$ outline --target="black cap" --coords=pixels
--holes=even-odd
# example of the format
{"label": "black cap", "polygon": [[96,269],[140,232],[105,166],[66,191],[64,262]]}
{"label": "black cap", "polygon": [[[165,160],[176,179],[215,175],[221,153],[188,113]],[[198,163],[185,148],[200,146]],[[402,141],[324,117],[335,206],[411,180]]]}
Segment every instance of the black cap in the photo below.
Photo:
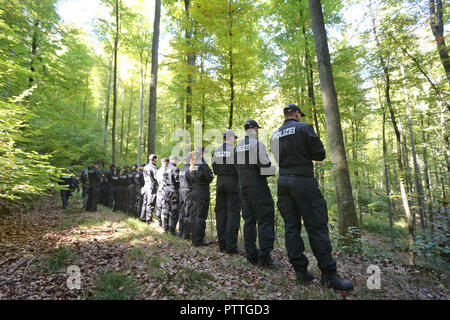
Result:
{"label": "black cap", "polygon": [[245,127],[245,130],[253,128],[261,128],[255,120],[248,120],[245,124],[244,129]]}
{"label": "black cap", "polygon": [[121,168],[120,167],[116,167],[116,171],[121,171]]}
{"label": "black cap", "polygon": [[300,109],[297,105],[293,104],[291,104],[287,105],[284,109],[284,112],[294,112],[298,111],[303,117],[306,116]]}
{"label": "black cap", "polygon": [[140,167],[145,167],[146,165],[147,164],[144,163],[140,164]]}
{"label": "black cap", "polygon": [[129,167],[126,163],[123,167],[125,170],[125,168],[129,168]]}
{"label": "black cap", "polygon": [[96,160],[95,160],[91,163],[95,164],[99,164],[100,163]]}
{"label": "black cap", "polygon": [[117,167],[114,165],[116,164],[111,164],[110,167],[111,168]]}

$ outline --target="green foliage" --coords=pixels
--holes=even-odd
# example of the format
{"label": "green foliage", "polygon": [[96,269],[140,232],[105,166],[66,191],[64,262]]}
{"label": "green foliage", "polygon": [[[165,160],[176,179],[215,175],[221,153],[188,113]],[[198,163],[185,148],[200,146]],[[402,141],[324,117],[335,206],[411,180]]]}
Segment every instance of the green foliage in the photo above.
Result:
{"label": "green foliage", "polygon": [[349,227],[345,235],[338,233],[335,234],[336,246],[339,249],[347,253],[352,254],[357,254],[362,252],[364,244],[364,240],[360,236],[360,230],[355,227]]}
{"label": "green foliage", "polygon": [[97,281],[96,285],[96,289],[92,299],[99,300],[128,300],[134,297],[137,292],[133,279],[126,275],[114,271],[110,271],[102,274]]}
{"label": "green foliage", "polygon": [[72,249],[63,246],[61,247],[60,247],[48,257],[46,261],[47,263],[47,268],[48,272],[52,273],[61,269],[68,266],[69,265],[76,259],[77,255]]}
{"label": "green foliage", "polygon": [[54,179],[60,175],[58,168],[80,169],[85,165],[88,158],[95,157],[101,160],[105,155],[100,142],[101,128],[92,112],[94,101],[89,83],[95,58],[79,31],[62,26],[56,27],[60,21],[55,8],[56,0],[36,1],[7,2],[0,12],[0,88],[2,92],[0,96],[0,173],[0,198],[12,200],[34,197],[41,194],[46,194],[53,189],[58,189]]}
{"label": "green foliage", "polygon": [[[379,215],[373,216],[365,215],[363,219],[363,228],[370,232],[377,233],[389,237],[390,235],[389,223],[386,219],[386,216],[383,217]],[[394,225],[393,229],[394,233],[394,237],[407,237],[407,232],[406,228],[402,228]]]}
{"label": "green foliage", "polygon": [[25,121],[29,118],[29,114],[26,109],[21,103],[24,97],[32,91],[30,89],[20,97],[9,102],[0,102],[0,166],[2,169],[0,172],[0,198],[5,198],[11,200],[15,200],[34,196],[47,193],[55,184],[51,178],[56,176],[58,172],[56,168],[49,163],[49,155],[40,154],[32,150],[28,151],[20,146],[20,141],[23,141],[23,133],[26,127]]}

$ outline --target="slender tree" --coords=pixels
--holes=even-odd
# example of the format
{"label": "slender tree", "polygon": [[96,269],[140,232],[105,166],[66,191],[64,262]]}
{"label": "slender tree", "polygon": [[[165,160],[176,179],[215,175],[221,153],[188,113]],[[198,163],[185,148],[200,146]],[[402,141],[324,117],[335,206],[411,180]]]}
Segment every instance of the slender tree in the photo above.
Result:
{"label": "slender tree", "polygon": [[415,180],[415,187],[417,196],[417,200],[421,227],[423,233],[425,233],[425,225],[423,207],[423,195],[422,186],[420,180],[421,175],[419,167],[417,161],[417,157],[415,147],[415,141],[413,133],[412,125],[411,114],[408,95],[408,89],[406,84],[404,68],[402,64],[400,67],[403,78],[404,94],[406,108],[408,120],[408,124],[410,137],[411,146],[413,159],[414,172]]}
{"label": "slender tree", "polygon": [[107,146],[107,140],[109,124],[109,115],[110,103],[111,83],[112,78],[113,62],[113,58],[114,54],[112,54],[110,58],[109,69],[108,86],[107,90],[106,103],[105,120],[104,125],[104,146],[105,150]]}
{"label": "slender tree", "polygon": [[161,5],[161,0],[155,0],[155,12],[152,45],[151,73],[150,90],[149,98],[150,100],[149,104],[148,125],[148,150],[147,148],[148,155],[155,153],[156,139],[156,119],[157,97],[158,66],[158,55],[159,41],[160,27]]}
{"label": "slender tree", "polygon": [[118,50],[119,34],[120,30],[119,17],[119,0],[115,0],[114,12],[115,16],[115,22],[116,30],[114,38],[114,66],[113,89],[113,114],[112,137],[112,162],[115,163],[116,161],[116,124],[117,102],[117,72],[118,64],[117,66]]}
{"label": "slender tree", "polygon": [[[319,76],[325,110],[325,115],[334,174],[335,178],[336,191],[338,196],[339,226],[340,233],[345,236],[348,235],[348,228],[353,227],[358,228],[358,222],[354,202],[343,137],[337,95],[334,84],[333,74],[328,46],[328,41],[323,17],[321,0],[309,0],[309,6],[313,32],[319,69]],[[357,233],[352,233],[355,237]]]}
{"label": "slender tree", "polygon": [[424,0],[428,1],[429,7],[430,19],[430,23],[431,29],[433,33],[439,54],[441,62],[444,68],[448,82],[450,83],[450,60],[447,48],[445,42],[444,30],[443,7],[443,0]]}

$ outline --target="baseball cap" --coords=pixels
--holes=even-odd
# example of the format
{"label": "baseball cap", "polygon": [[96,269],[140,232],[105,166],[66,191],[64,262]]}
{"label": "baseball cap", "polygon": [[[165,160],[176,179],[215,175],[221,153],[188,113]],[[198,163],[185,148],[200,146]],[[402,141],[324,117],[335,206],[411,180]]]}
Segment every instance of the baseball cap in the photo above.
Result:
{"label": "baseball cap", "polygon": [[151,161],[159,157],[155,154],[150,154],[149,159]]}
{"label": "baseball cap", "polygon": [[169,159],[170,161],[174,160],[177,161],[180,159],[175,155],[171,155]]}
{"label": "baseball cap", "polygon": [[287,105],[284,109],[284,112],[294,112],[298,111],[303,117],[306,116],[300,109],[297,105],[293,104],[291,104]]}
{"label": "baseball cap", "polygon": [[245,130],[252,128],[261,128],[255,120],[248,120],[245,124],[244,129],[245,127]]}

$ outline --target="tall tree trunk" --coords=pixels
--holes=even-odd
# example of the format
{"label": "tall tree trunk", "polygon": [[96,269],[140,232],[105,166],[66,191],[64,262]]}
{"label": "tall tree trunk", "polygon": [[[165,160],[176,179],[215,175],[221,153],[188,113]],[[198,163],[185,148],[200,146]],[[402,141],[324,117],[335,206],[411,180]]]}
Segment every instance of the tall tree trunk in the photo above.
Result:
{"label": "tall tree trunk", "polygon": [[358,228],[358,222],[353,198],[352,189],[344,145],[336,90],[335,89],[328,45],[327,37],[320,0],[309,0],[309,6],[313,32],[319,69],[319,76],[324,104],[327,129],[331,154],[331,160],[334,167],[336,191],[339,196],[338,208],[339,214],[339,228],[341,235],[347,236],[348,228],[353,227]]}
{"label": "tall tree trunk", "polygon": [[[187,93],[186,102],[186,129],[190,130],[192,125],[192,85],[193,79],[192,72],[190,69],[195,63],[195,55],[188,53],[187,56],[188,71],[186,93]],[[188,46],[191,46],[191,29],[189,25],[190,18],[190,10],[189,12],[190,0],[184,0],[185,6],[185,12],[187,23],[187,27],[185,33],[186,42]]]}
{"label": "tall tree trunk", "polygon": [[[305,25],[303,22],[302,29],[305,41],[305,58],[306,72],[308,92],[308,98],[311,105],[311,109],[313,113],[314,125],[317,134],[320,139],[320,130],[317,111],[317,107],[315,98],[314,85],[314,75],[313,71],[312,60],[309,49],[309,43],[306,31]],[[314,165],[316,179],[319,180],[319,184],[322,194],[324,194],[324,173],[321,169],[321,165],[315,163],[315,167]],[[302,11],[300,11],[300,16],[302,16]]]}
{"label": "tall tree trunk", "polygon": [[361,227],[363,226],[362,215],[361,194],[359,176],[357,160],[358,162],[358,151],[356,146],[359,145],[354,143],[358,141],[358,130],[355,126],[354,121],[351,121],[352,137],[352,141],[354,145],[352,149],[352,154],[354,165],[354,171],[356,186],[356,195],[357,193],[356,201],[356,205],[358,209],[359,213],[359,224]]}
{"label": "tall tree trunk", "polygon": [[131,118],[131,114],[133,102],[133,82],[132,84],[130,96],[130,102],[128,116],[127,130],[126,137],[126,147],[125,156],[127,159],[128,155],[129,137]]}
{"label": "tall tree trunk", "polygon": [[114,40],[114,69],[113,92],[113,115],[112,136],[112,163],[116,163],[116,124],[117,102],[117,59],[118,51],[119,29],[119,0],[115,0],[115,6],[116,28],[116,32]]}
{"label": "tall tree trunk", "polygon": [[109,77],[108,82],[108,86],[106,100],[106,110],[105,115],[104,134],[104,148],[106,151],[107,145],[107,141],[109,122],[109,114],[110,100],[111,82],[112,78],[113,62],[114,53],[113,53],[110,58]]}
{"label": "tall tree trunk", "polygon": [[[434,231],[434,225],[432,207],[432,196],[430,182],[430,178],[428,166],[427,147],[427,137],[424,129],[422,130],[423,146],[423,153],[424,169],[425,181],[425,185],[427,192],[427,206],[428,214],[430,225],[430,230],[433,235]],[[421,127],[424,128],[423,119],[422,117],[421,123]],[[429,122],[429,114],[428,117],[428,121],[427,126],[429,127],[430,123]]]}
{"label": "tall tree trunk", "polygon": [[[447,126],[448,118],[446,121],[445,117],[446,113],[448,116],[448,112],[445,112],[449,109],[448,108],[444,108],[446,109],[441,110],[440,117],[441,135],[444,139],[444,149],[445,153],[444,155],[446,160],[447,168],[447,175],[445,176],[445,180],[446,182],[449,177],[450,171],[450,151],[449,138],[449,134],[447,128],[449,127]],[[439,102],[438,105],[439,107]]]}
{"label": "tall tree trunk", "polygon": [[29,77],[29,83],[30,87],[33,85],[34,79],[33,73],[35,72],[34,62],[36,59],[37,50],[38,44],[39,22],[37,19],[34,24],[33,31],[31,49],[30,65],[30,69],[31,73]]}
{"label": "tall tree trunk", "polygon": [[379,52],[379,57],[382,68],[384,73],[385,79],[385,95],[387,106],[388,106],[392,124],[393,125],[397,142],[397,160],[400,173],[400,187],[403,205],[405,210],[408,227],[409,235],[409,252],[410,264],[414,265],[415,260],[414,245],[414,229],[412,221],[412,217],[410,209],[404,184],[405,174],[403,167],[402,159],[401,142],[401,135],[397,125],[397,123],[391,102],[390,91],[389,58],[387,64],[382,54],[381,45],[378,36],[375,19],[371,6],[371,1],[369,1],[369,8],[371,16],[373,27],[373,31]]}
{"label": "tall tree trunk", "polygon": [[235,97],[234,81],[233,64],[233,29],[232,31],[233,23],[233,13],[234,11],[232,7],[232,0],[229,0],[228,16],[229,20],[229,47],[228,54],[229,58],[230,80],[229,78],[230,93],[229,116],[229,123],[228,128],[231,129],[233,124],[234,101]]}
{"label": "tall tree trunk", "polygon": [[442,0],[429,0],[430,23],[431,29],[435,38],[436,43],[440,58],[442,64],[444,68],[448,82],[450,83],[450,61],[448,52],[448,48],[446,47],[444,33],[443,10],[443,5]]}
{"label": "tall tree trunk", "polygon": [[414,169],[415,181],[415,186],[417,197],[418,208],[420,220],[421,230],[425,235],[425,225],[423,207],[423,195],[422,186],[420,182],[420,170],[417,162],[417,158],[415,148],[415,142],[412,128],[412,124],[410,108],[409,104],[408,91],[405,79],[405,75],[403,65],[401,65],[401,70],[403,78],[403,82],[404,90],[405,100],[408,122],[410,137],[412,152]]}
{"label": "tall tree trunk", "polygon": [[148,150],[147,148],[148,155],[155,153],[156,143],[156,119],[157,97],[158,64],[158,58],[159,40],[160,28],[161,6],[161,0],[155,0],[155,11],[154,26],[152,44],[152,58],[151,73],[150,92],[149,96],[150,101],[149,105],[148,124]]}
{"label": "tall tree trunk", "polygon": [[383,142],[383,155],[385,174],[385,184],[387,200],[388,204],[389,222],[390,233],[391,243],[393,246],[395,243],[393,229],[393,215],[392,211],[390,195],[391,195],[390,183],[389,174],[389,165],[387,159],[386,135],[385,133],[386,113],[385,108],[384,107],[383,110],[383,126],[382,130]]}
{"label": "tall tree trunk", "polygon": [[[206,91],[202,90],[201,107],[201,113],[202,133],[202,145],[206,145],[208,141],[203,141],[206,125],[206,107],[205,96],[205,92]],[[205,73],[204,66],[204,59],[203,54],[204,53],[200,54],[200,70],[201,82],[204,83],[204,77]]]}
{"label": "tall tree trunk", "polygon": [[122,161],[123,159],[123,144],[124,126],[124,113],[125,109],[126,108],[122,107],[121,118],[120,136],[120,141],[119,156]]}
{"label": "tall tree trunk", "polygon": [[[412,208],[411,203],[410,195],[414,192],[413,189],[413,185],[411,179],[409,159],[409,151],[406,142],[406,137],[404,133],[401,136],[401,140],[403,144],[403,150],[404,168],[406,185],[405,185],[408,198],[408,203],[411,211],[413,227],[415,228],[416,224],[416,212],[415,208]],[[404,132],[401,124],[400,121],[398,125],[400,132]]]}
{"label": "tall tree trunk", "polygon": [[[148,58],[148,54],[144,64],[143,57],[144,50],[141,50],[140,55],[140,94],[139,115],[138,136],[137,159],[137,165],[139,166],[141,162],[141,151],[142,143],[141,145],[142,135],[143,109],[144,92],[145,88],[145,80],[147,68]],[[156,110],[156,105],[155,108]]]}

